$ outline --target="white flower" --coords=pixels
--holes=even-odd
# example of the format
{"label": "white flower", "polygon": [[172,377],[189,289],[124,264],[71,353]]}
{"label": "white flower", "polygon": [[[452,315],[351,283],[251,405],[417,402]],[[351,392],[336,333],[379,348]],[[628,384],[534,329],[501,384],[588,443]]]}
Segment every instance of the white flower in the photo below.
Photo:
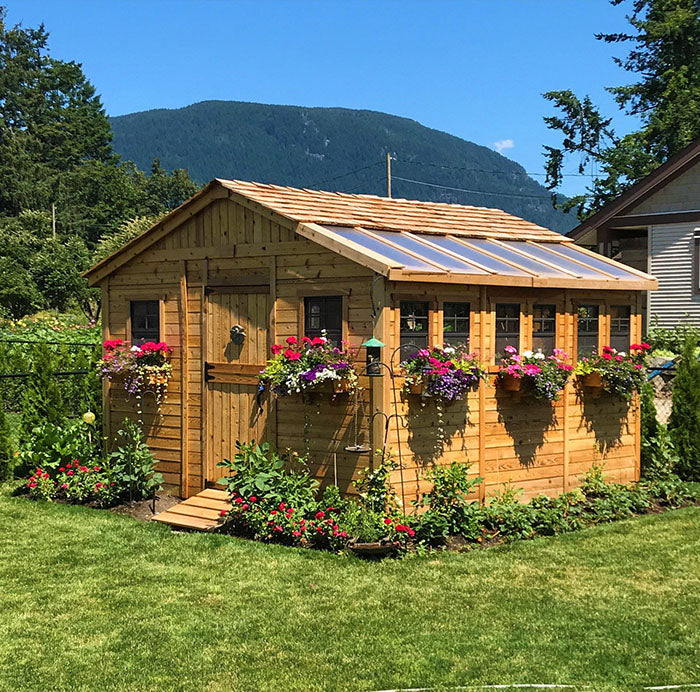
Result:
{"label": "white flower", "polygon": [[545,359],[545,354],[540,351],[537,352],[539,353],[534,354],[534,358],[537,359]]}
{"label": "white flower", "polygon": [[455,353],[455,349],[454,348],[450,346],[446,346],[444,349],[444,353],[451,354]]}
{"label": "white flower", "polygon": [[135,345],[130,348],[131,352],[139,352],[142,350],[137,346]]}
{"label": "white flower", "polygon": [[529,350],[524,352],[523,352],[522,356],[526,358],[530,358],[533,356],[533,352]]}
{"label": "white flower", "polygon": [[618,355],[624,358],[627,355],[626,352],[620,352],[616,355]]}

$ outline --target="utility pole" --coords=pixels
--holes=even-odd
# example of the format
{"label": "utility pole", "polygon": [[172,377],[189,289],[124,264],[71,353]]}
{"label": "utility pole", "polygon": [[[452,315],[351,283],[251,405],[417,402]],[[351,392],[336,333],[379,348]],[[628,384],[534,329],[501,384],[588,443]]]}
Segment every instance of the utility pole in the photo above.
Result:
{"label": "utility pole", "polygon": [[387,152],[386,157],[386,168],[387,190],[387,197],[390,198],[392,197],[391,184],[391,154]]}
{"label": "utility pole", "polygon": [[56,204],[52,203],[52,234],[54,241],[56,238],[56,212],[55,205]]}

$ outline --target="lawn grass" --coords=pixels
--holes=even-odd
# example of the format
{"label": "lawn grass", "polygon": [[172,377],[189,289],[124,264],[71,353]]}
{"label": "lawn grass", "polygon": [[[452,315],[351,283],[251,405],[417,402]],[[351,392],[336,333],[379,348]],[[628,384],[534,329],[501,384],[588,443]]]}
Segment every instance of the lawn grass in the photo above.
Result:
{"label": "lawn grass", "polygon": [[604,526],[568,535],[464,554],[439,554],[373,563],[318,552],[263,545],[220,535],[176,534],[162,526],[85,508],[31,502],[0,495],[0,688],[11,690],[380,690],[404,687],[446,687],[488,683],[585,683],[595,690],[641,689],[643,685],[700,682],[700,508],[690,508]]}

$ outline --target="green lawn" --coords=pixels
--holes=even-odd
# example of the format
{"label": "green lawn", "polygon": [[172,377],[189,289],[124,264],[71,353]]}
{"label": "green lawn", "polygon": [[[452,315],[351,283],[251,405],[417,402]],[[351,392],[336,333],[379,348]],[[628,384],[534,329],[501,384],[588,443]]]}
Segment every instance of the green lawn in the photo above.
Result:
{"label": "green lawn", "polygon": [[571,683],[592,685],[592,689],[640,689],[644,684],[700,683],[700,507],[620,523],[565,536],[465,554],[440,554],[372,564],[341,556],[263,545],[216,535],[176,534],[161,526],[85,508],[35,503],[0,494],[0,689],[199,690],[381,690],[402,687],[445,687],[486,683]]}

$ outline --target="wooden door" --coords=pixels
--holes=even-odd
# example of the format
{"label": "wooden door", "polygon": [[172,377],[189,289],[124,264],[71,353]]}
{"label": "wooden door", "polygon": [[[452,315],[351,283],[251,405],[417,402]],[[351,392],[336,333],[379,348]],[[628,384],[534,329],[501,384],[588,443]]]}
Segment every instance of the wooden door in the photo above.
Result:
{"label": "wooden door", "polygon": [[[219,288],[207,290],[206,323],[205,402],[203,423],[206,446],[206,482],[212,483],[222,476],[222,470],[216,466],[224,458],[230,459],[234,453],[236,441],[246,442],[264,440],[267,426],[267,404],[258,400],[258,374],[264,366],[269,352],[268,333],[270,298],[265,286],[243,292],[239,288]],[[241,328],[245,336],[239,344],[231,333],[232,327]]]}

